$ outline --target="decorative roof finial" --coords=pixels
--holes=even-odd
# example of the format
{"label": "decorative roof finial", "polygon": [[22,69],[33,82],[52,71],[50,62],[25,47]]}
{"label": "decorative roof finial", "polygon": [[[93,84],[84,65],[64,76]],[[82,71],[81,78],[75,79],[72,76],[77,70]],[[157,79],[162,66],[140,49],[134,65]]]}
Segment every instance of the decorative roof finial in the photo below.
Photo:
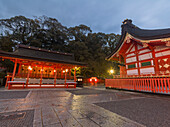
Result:
{"label": "decorative roof finial", "polygon": [[128,24],[132,24],[132,20],[130,19],[126,19],[121,23],[125,24],[130,23]]}

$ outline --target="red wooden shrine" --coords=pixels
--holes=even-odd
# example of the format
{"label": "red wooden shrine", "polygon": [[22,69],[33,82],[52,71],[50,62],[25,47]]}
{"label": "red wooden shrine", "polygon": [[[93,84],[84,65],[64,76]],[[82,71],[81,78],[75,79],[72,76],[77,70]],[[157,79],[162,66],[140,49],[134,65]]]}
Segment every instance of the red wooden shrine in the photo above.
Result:
{"label": "red wooden shrine", "polygon": [[[170,91],[169,87],[170,65],[170,29],[148,30],[140,28],[132,24],[132,20],[128,20],[128,19],[123,22],[122,26],[122,33],[120,39],[116,48],[115,49],[106,59],[110,61],[116,61],[120,63],[120,75],[116,77],[114,77],[118,79],[110,80],[106,80],[106,87],[113,87],[118,88],[125,89],[129,88],[130,89],[136,90],[137,87],[134,85],[141,84],[141,88],[137,90],[143,90],[142,85],[144,86],[150,84],[150,86],[145,87],[148,88],[146,91],[151,87],[152,89],[156,89],[159,93],[158,88],[159,88],[164,92],[163,87],[166,87],[167,90]],[[144,78],[149,79],[147,78],[152,78],[152,80],[149,80],[145,82]],[[120,82],[118,86],[117,87],[115,83],[116,83]],[[129,86],[127,85],[132,85],[133,84],[134,86],[127,87]],[[131,84],[130,81],[135,81]],[[162,87],[158,87],[160,86],[158,85],[163,85]],[[142,77],[144,79],[141,81]]]}
{"label": "red wooden shrine", "polygon": [[18,45],[18,49],[12,53],[8,52],[0,51],[0,56],[2,60],[7,59],[14,62],[14,66],[13,73],[8,73],[6,77],[7,77],[6,85],[9,89],[14,88],[75,88],[76,86],[76,71],[77,67],[81,67],[85,66],[85,64],[74,60],[74,55],[69,53],[65,53],[57,52],[52,51],[38,48],[22,45]]}

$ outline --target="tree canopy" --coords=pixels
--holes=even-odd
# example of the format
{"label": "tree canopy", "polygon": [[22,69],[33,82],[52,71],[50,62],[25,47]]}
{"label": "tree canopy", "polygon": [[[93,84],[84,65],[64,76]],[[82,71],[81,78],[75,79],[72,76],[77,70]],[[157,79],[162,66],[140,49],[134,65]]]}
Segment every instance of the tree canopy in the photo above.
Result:
{"label": "tree canopy", "polygon": [[15,48],[17,44],[22,44],[42,48],[55,51],[74,53],[75,60],[89,64],[87,67],[80,70],[81,74],[85,77],[97,76],[98,77],[107,78],[110,76],[108,72],[111,68],[115,70],[115,74],[119,73],[118,64],[110,62],[105,60],[105,57],[109,55],[114,49],[119,39],[120,35],[112,33],[110,34],[101,33],[101,32],[97,33],[93,33],[90,27],[82,24],[81,25],[68,28],[60,23],[57,19],[48,17],[47,16],[35,17],[33,19],[27,18],[23,16],[17,16],[7,19],[0,19],[0,50],[12,52]]}

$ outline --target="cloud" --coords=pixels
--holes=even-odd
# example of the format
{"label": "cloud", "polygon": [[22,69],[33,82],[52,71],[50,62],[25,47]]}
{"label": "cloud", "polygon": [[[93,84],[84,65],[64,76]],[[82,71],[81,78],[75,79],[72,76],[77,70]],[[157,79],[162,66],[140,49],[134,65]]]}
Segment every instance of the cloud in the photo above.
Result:
{"label": "cloud", "polygon": [[133,21],[133,23],[142,28],[154,29],[155,28],[163,28],[170,27],[169,23],[170,15],[169,16],[170,11],[169,7],[170,1],[166,0],[139,0],[141,1],[133,0],[78,0],[16,0],[0,0],[0,18],[9,18],[18,15],[23,15],[30,18],[33,18],[33,16],[40,16],[44,15],[58,19],[64,26],[70,27],[78,25],[83,24],[90,26],[93,32],[116,33],[120,34],[122,21],[127,18],[131,18]]}

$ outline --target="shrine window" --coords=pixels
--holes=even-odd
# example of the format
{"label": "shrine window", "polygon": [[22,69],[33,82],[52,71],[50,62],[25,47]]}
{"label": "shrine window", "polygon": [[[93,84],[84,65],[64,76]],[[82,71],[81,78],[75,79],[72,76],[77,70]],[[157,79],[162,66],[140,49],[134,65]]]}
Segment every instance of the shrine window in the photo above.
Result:
{"label": "shrine window", "polygon": [[135,64],[130,64],[129,66],[128,64],[128,69],[135,68],[136,68]]}
{"label": "shrine window", "polygon": [[148,62],[142,62],[141,65],[143,67],[147,66],[151,66],[151,61],[146,61]]}

